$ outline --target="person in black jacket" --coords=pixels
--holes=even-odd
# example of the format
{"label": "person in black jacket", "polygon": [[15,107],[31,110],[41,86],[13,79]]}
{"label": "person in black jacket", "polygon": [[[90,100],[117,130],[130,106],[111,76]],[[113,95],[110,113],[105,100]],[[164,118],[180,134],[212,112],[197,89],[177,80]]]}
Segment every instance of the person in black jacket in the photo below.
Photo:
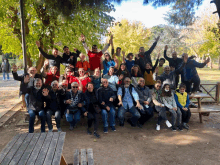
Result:
{"label": "person in black jacket", "polygon": [[59,86],[58,80],[57,82],[56,80],[51,83],[51,85],[52,89],[49,92],[48,97],[46,101],[46,105],[45,109],[46,113],[46,117],[48,126],[49,132],[53,132],[52,119],[51,120],[52,115],[55,115],[55,119],[58,132],[60,132],[62,131],[60,126],[61,114],[61,103],[60,105],[61,98],[64,94],[65,96],[65,90],[61,88],[61,89],[58,88]]}
{"label": "person in black jacket", "polygon": [[49,91],[46,88],[42,89],[42,80],[38,78],[37,77],[34,81],[34,87],[31,87],[27,89],[28,97],[29,98],[28,101],[30,102],[26,103],[27,105],[28,112],[30,116],[29,125],[29,133],[33,133],[34,131],[34,126],[35,116],[38,114],[41,120],[41,132],[45,132],[45,120],[44,103],[45,100],[48,96]]}
{"label": "person in black jacket", "polygon": [[158,41],[160,37],[161,36],[158,36],[153,44],[149,50],[145,52],[145,51],[144,47],[140,47],[139,52],[139,53],[138,57],[135,57],[135,64],[139,65],[140,68],[142,72],[143,75],[144,73],[145,67],[148,62],[152,64],[151,56],[150,55],[156,46]]}
{"label": "person in black jacket", "polygon": [[79,86],[77,82],[73,82],[71,85],[71,91],[66,93],[66,97],[64,101],[65,104],[67,105],[65,113],[66,119],[70,124],[70,130],[74,130],[73,129],[78,122],[80,121],[81,111],[82,110],[83,112],[87,111],[83,107],[85,104],[85,99],[83,94],[82,91],[80,91],[78,90]]}
{"label": "person in black jacket", "polygon": [[[27,74],[24,74],[20,76],[18,76],[17,71],[17,67],[15,64],[13,67],[12,73],[14,80],[20,81],[21,83],[20,82],[20,87],[19,96],[22,96],[22,101],[23,105],[22,108],[25,108],[26,106],[25,99],[27,100],[27,97],[25,98],[25,94],[27,93],[27,89],[34,86],[34,80],[35,78],[39,78],[42,79],[42,76],[41,75],[36,73],[36,68],[34,67],[30,67]],[[24,81],[25,79],[28,80],[26,83]]]}
{"label": "person in black jacket", "polygon": [[61,63],[66,66],[70,66],[69,65],[67,62],[66,64],[62,57],[58,55],[58,50],[57,48],[53,48],[53,55],[49,55],[45,52],[43,50],[40,46],[40,42],[38,41],[36,41],[36,44],[40,52],[45,58],[49,59],[49,68],[52,68],[50,67],[56,66],[58,69],[59,75],[60,73],[60,65]]}
{"label": "person in black jacket", "polygon": [[70,52],[69,47],[65,46],[63,48],[64,53],[63,54],[63,60],[65,63],[69,63],[71,68],[73,68],[74,71],[76,71],[75,68],[77,61],[77,59],[79,56],[81,52],[77,49],[75,47],[74,50],[76,53]]}
{"label": "person in black jacket", "polygon": [[[166,44],[164,51],[164,58],[169,62],[169,66],[172,67],[174,67],[176,71],[177,69],[178,71],[179,66],[180,67],[183,62],[183,58],[179,58],[177,57],[177,53],[175,50],[172,54],[172,58],[168,57],[167,54],[168,47]],[[175,81],[175,88],[177,88],[179,81],[179,74],[180,74],[179,72],[176,76]],[[196,56],[192,56],[190,57],[188,58],[191,59],[192,59]]]}
{"label": "person in black jacket", "polygon": [[100,105],[96,96],[96,94],[94,90],[94,84],[91,82],[89,82],[86,87],[87,87],[87,90],[84,95],[85,95],[86,105],[86,113],[85,111],[84,116],[87,116],[88,122],[88,126],[87,133],[91,135],[92,133],[90,129],[92,126],[93,121],[94,123],[94,136],[98,138],[101,136],[97,133],[97,132],[99,121],[98,119],[100,111],[101,110],[99,105]]}
{"label": "person in black jacket", "polygon": [[97,90],[99,103],[101,104],[102,114],[103,121],[104,125],[104,133],[108,133],[108,112],[110,116],[110,126],[112,131],[116,131],[115,126],[115,109],[113,105],[113,102],[115,98],[116,100],[116,96],[114,92],[108,85],[108,80],[106,79],[102,79],[102,86]]}

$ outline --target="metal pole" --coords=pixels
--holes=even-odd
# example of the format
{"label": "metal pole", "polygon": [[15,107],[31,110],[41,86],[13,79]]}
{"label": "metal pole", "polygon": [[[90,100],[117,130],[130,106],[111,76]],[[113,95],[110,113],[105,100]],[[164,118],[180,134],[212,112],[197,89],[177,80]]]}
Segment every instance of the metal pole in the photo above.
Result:
{"label": "metal pole", "polygon": [[22,43],[23,58],[24,68],[24,73],[27,73],[27,66],[26,51],[26,47],[25,36],[24,19],[23,4],[23,0],[20,0],[21,17],[21,29]]}

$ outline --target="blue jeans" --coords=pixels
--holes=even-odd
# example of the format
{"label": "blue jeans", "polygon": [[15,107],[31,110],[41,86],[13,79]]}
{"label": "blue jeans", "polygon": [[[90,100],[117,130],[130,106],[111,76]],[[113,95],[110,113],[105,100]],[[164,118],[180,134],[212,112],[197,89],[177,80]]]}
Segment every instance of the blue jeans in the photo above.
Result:
{"label": "blue jeans", "polygon": [[58,111],[54,112],[51,110],[47,110],[46,115],[47,125],[48,123],[48,129],[51,130],[53,129],[52,122],[52,118],[51,120],[52,115],[55,115],[55,119],[57,128],[60,128],[61,112],[57,110]]}
{"label": "blue jeans", "polygon": [[3,80],[7,80],[5,78],[5,74],[7,74],[7,78],[9,81],[9,73],[3,71]]}
{"label": "blue jeans", "polygon": [[118,111],[118,115],[119,121],[122,125],[124,122],[124,116],[126,112],[130,112],[132,115],[131,121],[135,127],[136,125],[138,120],[141,116],[137,109],[136,109],[134,105],[132,108],[125,109],[123,106],[121,106]]}
{"label": "blue jeans", "polygon": [[67,122],[69,122],[71,126],[75,127],[74,126],[80,121],[81,112],[79,108],[79,110],[73,114],[67,114],[67,110],[65,111],[65,115]]}
{"label": "blue jeans", "polygon": [[29,105],[29,94],[27,93],[26,92],[25,97],[26,106],[28,109]]}
{"label": "blue jeans", "polygon": [[29,111],[28,109],[29,117],[30,115],[29,126],[29,133],[33,133],[34,131],[34,126],[35,116],[38,114],[41,121],[41,132],[45,132],[45,122],[46,118],[45,116],[45,112],[42,110],[38,112],[35,111],[30,109]]}
{"label": "blue jeans", "polygon": [[102,116],[104,127],[108,127],[108,111],[109,113],[110,117],[109,122],[110,122],[110,126],[115,126],[115,109],[112,107],[110,107],[110,111],[104,110],[106,109],[102,109],[102,110],[101,114],[102,112]]}

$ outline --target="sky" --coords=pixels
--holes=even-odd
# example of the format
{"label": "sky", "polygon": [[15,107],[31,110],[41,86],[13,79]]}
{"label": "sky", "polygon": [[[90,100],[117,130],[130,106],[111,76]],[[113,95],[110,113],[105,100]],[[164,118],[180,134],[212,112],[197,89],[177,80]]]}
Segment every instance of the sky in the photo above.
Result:
{"label": "sky", "polygon": [[[143,6],[143,0],[127,0],[129,1],[124,1],[119,5],[114,3],[116,11],[115,12],[111,12],[110,15],[114,17],[116,20],[116,22],[122,20],[120,19],[125,18],[129,20],[130,21],[141,21],[145,26],[149,28],[160,24],[167,24],[165,20],[163,18],[167,11],[171,10],[169,6],[157,8],[156,9],[150,5],[147,5]],[[215,4],[210,4],[210,0],[204,0],[203,4],[200,6],[196,14],[197,16],[200,11],[205,9],[205,7],[209,5],[213,6]]]}

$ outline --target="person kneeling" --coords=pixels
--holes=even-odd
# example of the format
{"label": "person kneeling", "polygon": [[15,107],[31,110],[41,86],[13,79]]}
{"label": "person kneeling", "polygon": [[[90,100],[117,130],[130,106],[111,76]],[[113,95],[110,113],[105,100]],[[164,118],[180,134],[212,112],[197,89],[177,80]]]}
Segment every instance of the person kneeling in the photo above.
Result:
{"label": "person kneeling", "polygon": [[162,100],[165,106],[169,111],[172,115],[172,131],[176,131],[176,126],[175,128],[176,121],[177,119],[177,127],[181,132],[182,130],[182,124],[181,126],[182,115],[181,111],[178,109],[176,104],[173,92],[172,92],[169,84],[165,84],[163,88],[162,87],[162,92],[161,97],[162,95]]}
{"label": "person kneeling", "polygon": [[97,90],[98,94],[98,98],[99,102],[101,105],[102,113],[102,117],[104,125],[104,133],[108,133],[108,112],[110,116],[110,126],[112,131],[116,131],[115,126],[115,109],[113,105],[113,102],[116,97],[113,90],[108,86],[108,80],[106,79],[102,79],[102,86]]}
{"label": "person kneeling", "polygon": [[81,108],[83,109],[84,104],[85,100],[82,91],[78,90],[79,86],[77,82],[73,82],[71,85],[71,91],[66,93],[66,99],[65,97],[64,103],[67,104],[66,110],[65,114],[67,122],[71,123],[70,124],[70,130],[74,130],[73,129],[78,122],[80,121],[81,109]]}
{"label": "person kneeling", "polygon": [[141,127],[142,127],[142,125],[152,117],[153,117],[153,110],[149,105],[151,101],[151,94],[149,89],[146,85],[145,87],[145,80],[142,78],[141,77],[138,81],[138,85],[135,89],[137,92],[139,96],[139,101],[143,108],[139,110],[139,111],[141,115],[141,116],[138,121],[138,126]]}
{"label": "person kneeling", "polygon": [[86,112],[84,112],[84,116],[87,116],[88,120],[88,127],[87,132],[90,136],[92,133],[90,130],[90,129],[92,126],[93,120],[94,122],[94,136],[98,138],[101,136],[97,133],[97,131],[99,122],[98,118],[101,111],[98,100],[96,96],[96,94],[94,90],[94,84],[90,82],[89,82],[86,87],[87,87],[87,91],[85,92],[86,108]]}
{"label": "person kneeling", "polygon": [[188,123],[191,116],[191,113],[189,108],[189,104],[190,102],[189,97],[186,91],[186,86],[184,84],[180,84],[179,89],[180,90],[176,90],[175,97],[175,99],[177,104],[178,110],[179,108],[182,113],[182,118],[183,128],[188,129],[189,129]]}
{"label": "person kneeling", "polygon": [[[120,87],[119,86],[118,93],[119,105],[120,107],[118,111],[118,116],[120,124],[120,126],[124,126],[124,118],[125,114],[127,111],[131,113],[132,114],[132,118],[128,119],[128,123],[131,124],[132,127],[136,127],[137,123],[138,120],[141,116],[137,109],[136,108],[137,106],[137,108],[142,109],[142,107],[139,102],[139,99],[138,94],[135,90],[133,86],[131,84],[131,79],[127,77],[124,80],[124,85]],[[134,106],[136,105],[136,107]]]}
{"label": "person kneeling", "polygon": [[56,80],[51,83],[52,89],[49,91],[48,98],[46,101],[46,108],[45,106],[46,112],[46,118],[48,126],[49,132],[53,132],[52,119],[51,120],[52,115],[55,115],[55,119],[58,132],[60,132],[62,131],[60,126],[61,114],[61,106],[60,101],[63,96],[64,94],[65,96],[65,91],[64,89],[60,89],[58,88],[59,84]]}

